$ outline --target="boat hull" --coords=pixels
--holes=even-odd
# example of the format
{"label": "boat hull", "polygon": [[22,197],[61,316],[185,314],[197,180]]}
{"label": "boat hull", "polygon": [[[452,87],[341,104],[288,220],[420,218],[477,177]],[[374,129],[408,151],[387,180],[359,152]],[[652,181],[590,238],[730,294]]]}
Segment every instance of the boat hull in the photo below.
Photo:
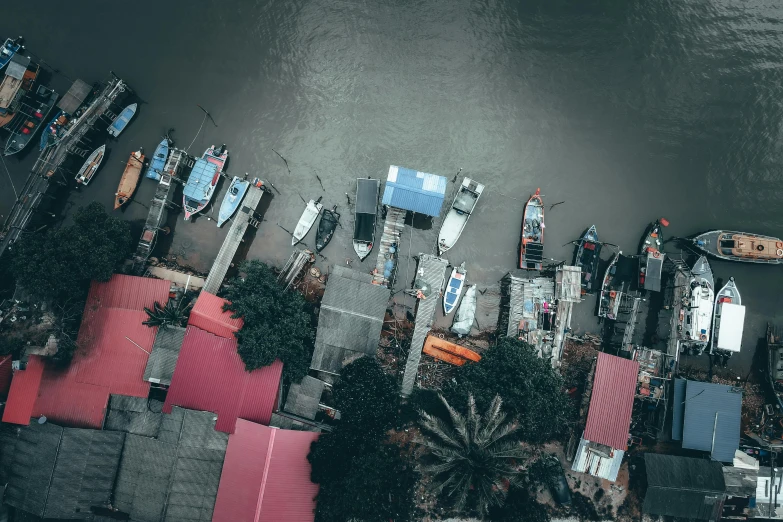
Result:
{"label": "boat hull", "polygon": [[292,237],[292,246],[293,246],[300,242],[307,234],[311,229],[322,209],[322,204],[314,200],[310,200],[307,205],[302,215],[299,220]]}
{"label": "boat hull", "polygon": [[328,244],[331,240],[338,225],[340,217],[340,214],[333,210],[323,210],[316,235],[316,251],[321,252]]}
{"label": "boat hull", "polygon": [[680,320],[680,324],[685,342],[696,348],[701,352],[708,344],[711,333],[715,297],[714,290],[714,278],[708,261],[705,256],[701,256],[690,271],[692,275],[688,283],[687,305],[683,310]]}
{"label": "boat hull", "polygon": [[111,123],[107,130],[108,134],[116,138],[124,131],[137,111],[138,104],[133,103],[123,109],[123,110]]}
{"label": "boat hull", "polygon": [[211,160],[212,156],[208,152],[213,149],[208,149],[202,157],[198,159],[192,169],[185,187],[183,191],[183,209],[185,214],[184,218],[187,222],[191,217],[200,212],[208,205],[212,198],[221,175],[220,165]]}
{"label": "boat hull", "polygon": [[783,264],[783,240],[775,237],[727,230],[712,230],[696,236],[691,240],[694,247],[711,257],[729,261],[763,264]]}
{"label": "boat hull", "polygon": [[127,204],[137,187],[140,179],[145,156],[140,151],[132,153],[127,163],[120,182],[117,193],[115,195],[115,202],[114,209],[116,210]]}
{"label": "boat hull", "polygon": [[520,247],[519,268],[533,270],[542,270],[543,266],[544,224],[544,210],[543,201],[538,188],[535,193],[531,196],[525,206],[521,234]]}
{"label": "boat hull", "polygon": [[18,114],[25,117],[17,124],[12,125],[11,134],[6,145],[4,153],[7,156],[15,154],[24,149],[32,140],[35,135],[41,128],[53,109],[59,96],[56,92],[40,85],[37,91],[33,96],[28,95],[26,99],[30,106],[35,108],[30,115],[24,114]]}
{"label": "boat hull", "polygon": [[235,175],[224,198],[220,208],[217,226],[221,227],[237,210],[249,188],[250,183],[236,176]]}
{"label": "boat hull", "polygon": [[600,254],[602,246],[599,240],[596,227],[592,224],[582,236],[577,246],[574,258],[574,266],[581,267],[581,283],[582,293],[591,294],[595,291],[595,287],[598,281],[598,267],[600,260]]}
{"label": "boat hull", "polygon": [[87,186],[99,168],[105,155],[106,146],[104,145],[95,150],[87,159],[78,172],[75,179],[77,184]]}
{"label": "boat hull", "polygon": [[456,308],[466,280],[466,270],[463,262],[463,264],[453,269],[445,290],[443,296],[443,302],[444,314],[448,315]]}
{"label": "boat hull", "polygon": [[166,136],[159,144],[156,149],[150,162],[145,177],[158,181],[160,180],[168,157],[171,143],[169,139]]}
{"label": "boat hull", "polygon": [[0,48],[0,71],[8,64],[15,54],[21,50],[22,46],[19,38],[15,39],[7,38],[4,43]]}
{"label": "boat hull", "polygon": [[355,213],[353,239],[353,248],[360,260],[364,260],[369,255],[373,248],[375,239],[375,233],[380,183],[378,179],[364,178],[357,178],[356,199],[354,211]]}
{"label": "boat hull", "polygon": [[474,210],[485,187],[481,184],[474,181],[466,177],[462,182],[449,211],[444,220],[439,233],[438,242],[438,247],[440,255],[442,255],[453,247],[458,240],[467,224],[469,218]]}

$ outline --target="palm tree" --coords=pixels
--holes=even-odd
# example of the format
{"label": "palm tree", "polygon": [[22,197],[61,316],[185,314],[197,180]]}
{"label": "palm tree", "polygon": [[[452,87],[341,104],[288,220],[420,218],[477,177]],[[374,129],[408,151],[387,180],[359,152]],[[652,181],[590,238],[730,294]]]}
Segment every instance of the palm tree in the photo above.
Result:
{"label": "palm tree", "polygon": [[450,406],[444,397],[439,394],[440,399],[448,411],[449,418],[445,419],[420,411],[420,422],[425,437],[414,441],[428,448],[436,463],[424,467],[424,471],[432,474],[434,491],[453,501],[455,510],[462,511],[469,499],[473,500],[480,515],[485,515],[491,506],[502,506],[509,484],[517,482],[522,470],[516,461],[524,458],[525,454],[514,434],[519,429],[515,422],[506,422],[506,414],[501,412],[502,399],[496,395],[484,416],[478,414],[474,398],[468,394],[468,415],[463,415]]}
{"label": "palm tree", "polygon": [[186,318],[184,304],[184,299],[180,299],[179,304],[175,305],[171,299],[162,307],[158,301],[154,302],[153,309],[144,307],[144,310],[147,314],[149,318],[142,323],[152,328],[157,326],[161,328],[165,328],[170,325],[175,326],[181,326]]}

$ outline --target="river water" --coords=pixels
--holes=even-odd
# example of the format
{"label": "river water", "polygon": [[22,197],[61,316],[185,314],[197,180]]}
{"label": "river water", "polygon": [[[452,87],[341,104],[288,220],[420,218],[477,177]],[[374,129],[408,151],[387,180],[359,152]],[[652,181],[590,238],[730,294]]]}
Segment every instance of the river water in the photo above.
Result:
{"label": "river water", "polygon": [[[781,168],[783,104],[783,3],[757,0],[668,1],[546,0],[507,2],[482,0],[422,1],[295,0],[283,2],[195,0],[187,3],[141,0],[119,7],[97,0],[51,3],[19,2],[0,19],[0,35],[25,35],[28,49],[55,70],[50,83],[64,92],[71,80],[104,81],[111,69],[131,85],[142,102],[136,119],[116,143],[93,185],[70,197],[64,212],[93,199],[110,205],[128,153],[142,145],[150,153],[166,129],[174,127],[178,147],[188,147],[203,121],[199,104],[213,114],[190,147],[196,156],[211,143],[227,143],[231,152],[229,173],[257,175],[274,183],[279,191],[268,203],[264,222],[249,247],[249,256],[280,264],[290,255],[290,238],[280,226],[292,231],[307,199],[323,196],[326,206],[338,205],[345,225],[325,252],[331,264],[354,258],[350,244],[352,212],[343,193],[353,193],[357,176],[384,178],[391,163],[453,178],[459,169],[488,187],[460,242],[447,256],[454,264],[467,260],[470,280],[490,286],[515,266],[523,201],[540,186],[547,205],[565,201],[547,213],[547,257],[570,260],[573,248],[564,245],[593,223],[604,240],[634,252],[646,223],[661,216],[672,222],[666,234],[684,236],[709,228],[727,228],[783,236]],[[783,268],[712,262],[717,278],[735,277],[747,307],[743,352],[731,361],[738,372],[746,371],[767,322],[780,319]],[[191,224],[178,219],[171,244],[192,266],[209,266],[225,234],[203,217]],[[146,181],[123,216],[138,225],[144,218],[155,184]],[[416,228],[408,239],[414,251],[432,251],[439,222]],[[17,189],[23,184],[35,153],[4,160]],[[0,172],[0,213],[7,213],[15,198],[5,172]],[[371,257],[356,268],[370,270],[376,256]],[[273,149],[288,159],[289,171]]]}

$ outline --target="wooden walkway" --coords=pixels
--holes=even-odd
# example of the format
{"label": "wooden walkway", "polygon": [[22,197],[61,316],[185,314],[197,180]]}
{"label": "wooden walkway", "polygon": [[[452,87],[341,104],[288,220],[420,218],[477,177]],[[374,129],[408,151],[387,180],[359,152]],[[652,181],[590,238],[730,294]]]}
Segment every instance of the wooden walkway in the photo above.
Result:
{"label": "wooden walkway", "polygon": [[248,225],[258,226],[260,223],[253,216],[264,191],[251,185],[239,209],[232,221],[232,225],[211,268],[204,287],[205,291],[216,295],[221,286],[237,250],[245,235]]}
{"label": "wooden walkway", "polygon": [[[405,219],[407,211],[388,206],[386,217],[384,224],[384,231],[378,246],[378,255],[376,263],[376,268],[373,274],[373,283],[385,286],[389,286],[393,282],[397,264],[397,258],[399,251],[399,245],[402,231],[405,226]],[[392,259],[394,266],[388,278],[384,276],[385,266],[387,259]],[[391,246],[395,246],[396,253],[390,253]]]}

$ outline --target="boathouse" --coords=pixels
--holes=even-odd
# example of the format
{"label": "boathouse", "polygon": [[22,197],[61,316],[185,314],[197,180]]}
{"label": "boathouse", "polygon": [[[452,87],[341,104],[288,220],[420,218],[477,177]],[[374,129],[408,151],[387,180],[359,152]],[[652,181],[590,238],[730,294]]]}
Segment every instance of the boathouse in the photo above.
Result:
{"label": "boathouse", "polygon": [[389,170],[382,199],[382,203],[389,206],[433,217],[439,216],[445,196],[447,181],[445,177],[396,166],[392,165]]}
{"label": "boathouse", "polygon": [[712,521],[720,519],[726,492],[723,470],[721,464],[710,460],[659,454],[645,453],[644,458],[647,480],[647,491],[644,499],[643,512],[648,515],[675,517],[679,519]]}

